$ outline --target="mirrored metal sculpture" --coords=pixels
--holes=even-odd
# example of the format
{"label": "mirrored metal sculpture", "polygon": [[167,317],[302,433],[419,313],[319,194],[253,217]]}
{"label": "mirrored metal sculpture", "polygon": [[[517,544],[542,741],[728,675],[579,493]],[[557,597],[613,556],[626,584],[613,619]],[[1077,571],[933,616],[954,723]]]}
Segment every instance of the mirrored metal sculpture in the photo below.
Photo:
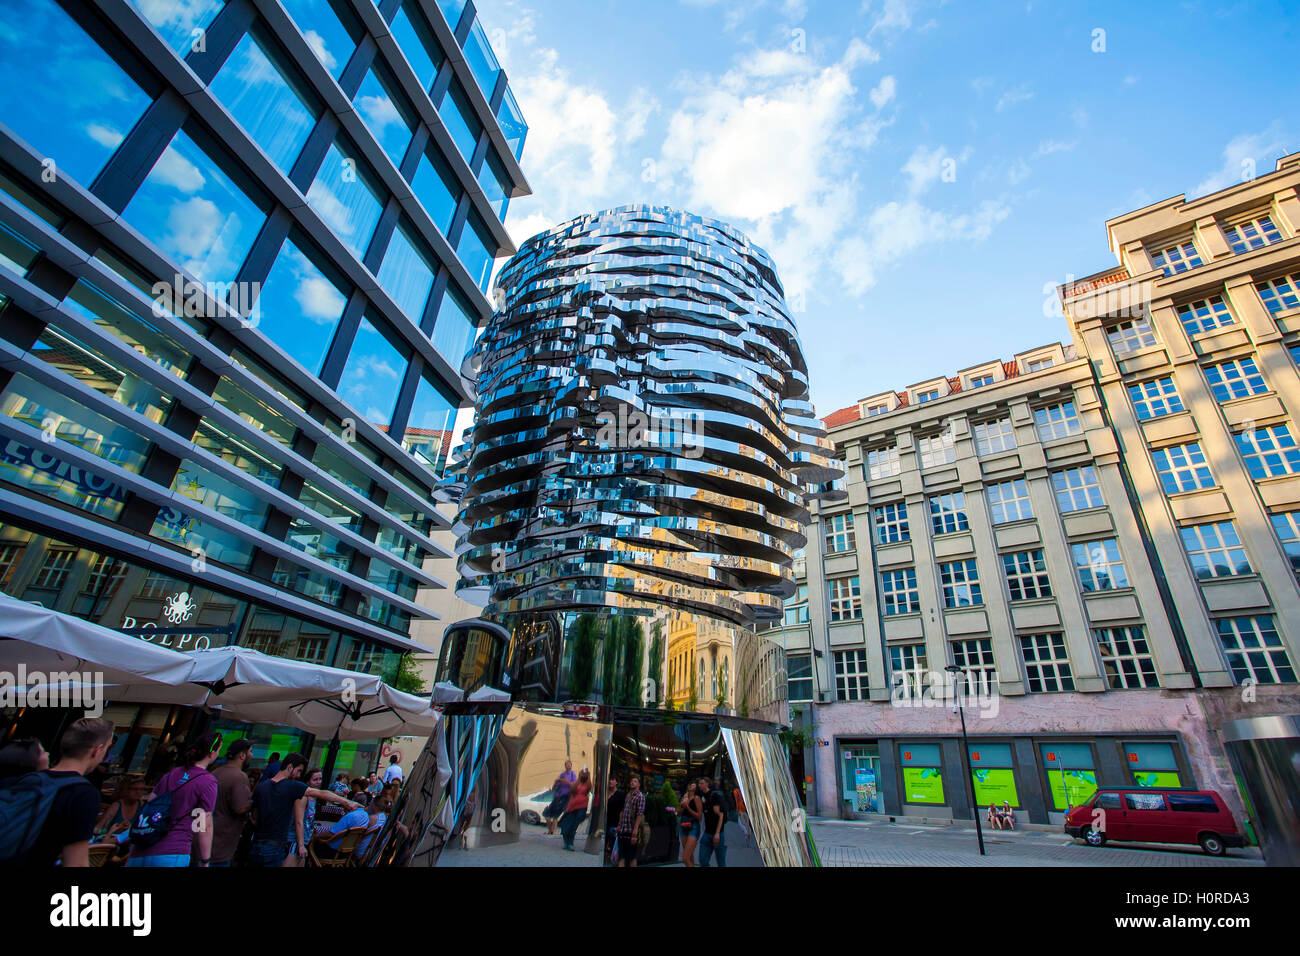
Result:
{"label": "mirrored metal sculpture", "polygon": [[[465,847],[499,846],[528,834],[541,794],[552,793],[544,810],[553,815],[565,759],[589,770],[594,785],[581,824],[594,863],[608,855],[605,805],[637,778],[659,824],[678,813],[674,801],[705,760],[715,781],[759,815],[752,831],[763,860],[788,866],[811,858],[775,828],[796,816],[797,802],[774,730],[788,718],[784,650],[762,632],[794,591],[791,564],[804,544],[810,499],[842,496],[842,469],[808,399],[807,365],[772,261],[727,224],[662,207],[628,206],[576,219],[527,240],[498,276],[499,308],[461,368],[476,385],[476,414],[443,491],[463,495],[457,524],[461,595],[483,597],[483,618],[446,629],[438,679],[469,693],[492,687],[510,696],[514,706],[491,759],[466,767],[478,796],[462,797],[454,780],[428,785],[417,777],[437,772],[438,760],[424,761],[406,788],[428,793],[393,814],[410,832],[439,822],[450,834],[472,810]],[[488,715],[483,705],[465,699],[446,706],[448,721]],[[656,742],[633,753],[618,743],[630,735]],[[671,861],[671,840],[645,857]],[[430,862],[436,852],[407,854],[407,862]],[[429,747],[447,749],[442,734]]]}

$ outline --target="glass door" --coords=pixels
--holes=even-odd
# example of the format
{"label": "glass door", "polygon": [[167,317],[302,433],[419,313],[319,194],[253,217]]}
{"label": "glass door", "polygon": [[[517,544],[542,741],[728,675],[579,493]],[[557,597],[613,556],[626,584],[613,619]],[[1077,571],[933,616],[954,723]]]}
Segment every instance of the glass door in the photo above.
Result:
{"label": "glass door", "polygon": [[880,762],[877,744],[842,745],[841,759],[842,803],[851,813],[881,813],[883,809],[880,793]]}

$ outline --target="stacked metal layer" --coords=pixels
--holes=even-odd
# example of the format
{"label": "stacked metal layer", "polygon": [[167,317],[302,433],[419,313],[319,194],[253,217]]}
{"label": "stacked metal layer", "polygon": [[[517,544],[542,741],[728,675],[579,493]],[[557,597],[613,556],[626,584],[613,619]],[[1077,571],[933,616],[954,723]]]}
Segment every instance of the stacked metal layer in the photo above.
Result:
{"label": "stacked metal layer", "polygon": [[594,607],[652,616],[666,608],[703,613],[743,627],[779,617],[783,598],[793,593],[792,552],[804,545],[810,498],[833,494],[842,469],[808,399],[807,365],[772,262],[765,253],[725,223],[662,207],[627,206],[575,219],[526,241],[498,276],[499,308],[464,365],[477,389],[476,421],[466,437],[455,482],[465,489],[459,517],[462,586],[486,589],[488,616]]}

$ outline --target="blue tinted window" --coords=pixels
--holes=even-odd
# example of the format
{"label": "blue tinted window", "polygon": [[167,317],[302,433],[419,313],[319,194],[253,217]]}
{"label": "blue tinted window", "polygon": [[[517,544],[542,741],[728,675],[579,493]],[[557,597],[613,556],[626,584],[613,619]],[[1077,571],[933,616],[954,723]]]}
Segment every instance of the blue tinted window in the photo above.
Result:
{"label": "blue tinted window", "polygon": [[145,20],[150,22],[167,43],[183,58],[190,53],[197,38],[194,31],[206,29],[224,5],[225,0],[188,0],[184,2],[166,2],[162,0],[133,0],[134,5],[140,10]]}
{"label": "blue tinted window", "polygon": [[345,27],[329,0],[280,0],[319,60],[336,79],[340,76],[355,49],[358,32],[354,24],[352,29]]}
{"label": "blue tinted window", "polygon": [[395,84],[386,74],[381,78],[372,67],[361,84],[353,101],[355,107],[369,129],[396,167],[400,168],[402,160],[412,136],[413,115],[410,105],[402,95],[395,91]]}
{"label": "blue tinted window", "polygon": [[53,0],[37,0],[4,10],[5,29],[0,29],[0,90],[4,91],[3,122],[45,157],[53,160],[58,171],[88,186],[152,101]]}
{"label": "blue tinted window", "polygon": [[389,424],[408,362],[406,354],[398,349],[386,336],[380,333],[368,318],[362,318],[337,389],[340,395],[363,415],[368,422],[385,427]]}
{"label": "blue tinted window", "polygon": [[479,173],[478,180],[490,204],[500,220],[504,222],[509,201],[510,180],[500,162],[490,149]]}
{"label": "blue tinted window", "polygon": [[449,285],[442,298],[433,331],[432,341],[436,349],[454,369],[459,370],[468,349],[474,337],[475,325],[471,310],[457,290]]}
{"label": "blue tinted window", "polygon": [[405,5],[396,14],[390,28],[393,35],[410,64],[423,89],[428,92],[443,58],[441,52],[423,15],[415,8],[408,13]]}
{"label": "blue tinted window", "polygon": [[458,81],[453,80],[438,109],[441,118],[467,163],[471,160],[476,146],[481,127],[471,111],[462,88]]}
{"label": "blue tinted window", "polygon": [[457,255],[481,290],[486,291],[490,280],[496,246],[496,242],[488,238],[488,232],[481,219],[476,213],[471,212],[458,242],[456,250]]}
{"label": "blue tinted window", "polygon": [[521,156],[528,129],[511,89],[507,86],[504,97],[497,111],[497,119],[508,144],[516,160]]}
{"label": "blue tinted window", "polygon": [[246,35],[211,83],[209,89],[277,166],[286,173],[291,169],[314,124],[314,116],[251,33]]}
{"label": "blue tinted window", "polygon": [[464,53],[468,64],[485,98],[490,100],[500,71],[500,66],[492,50],[485,32],[480,21],[476,19],[464,45]]}
{"label": "blue tinted window", "polygon": [[125,220],[176,260],[188,272],[203,282],[232,282],[265,219],[265,215],[184,130],[178,132],[122,213]]}
{"label": "blue tinted window", "polygon": [[466,4],[466,0],[437,0],[438,6],[453,31],[455,30]]}
{"label": "blue tinted window", "polygon": [[259,496],[187,458],[182,463],[172,484],[176,503],[161,508],[150,533],[154,536],[174,541],[188,549],[202,548],[207,559],[238,567],[246,567],[251,560],[253,546],[243,538],[203,521],[199,515],[186,507],[184,499],[188,498],[240,523],[253,530],[261,530],[269,506]]}
{"label": "blue tinted window", "polygon": [[456,405],[428,377],[422,377],[418,386],[402,442],[403,447],[436,476],[441,476],[445,467],[457,411]]}
{"label": "blue tinted window", "polygon": [[294,243],[286,239],[257,300],[256,327],[311,373],[318,374],[346,304],[345,294],[313,264]]}
{"label": "blue tinted window", "polygon": [[400,223],[393,235],[385,252],[384,259],[377,275],[378,282],[393,298],[398,305],[414,322],[419,323],[433,282],[434,272],[408,236],[405,225]]}
{"label": "blue tinted window", "polygon": [[449,230],[461,193],[459,185],[435,143],[431,143],[426,153],[421,159],[411,185],[413,192],[425,208],[432,220],[445,235]]}
{"label": "blue tinted window", "polygon": [[307,202],[339,237],[359,258],[363,257],[382,211],[382,206],[374,190],[366,184],[366,178],[354,157],[357,153],[340,139],[332,145],[307,195]]}

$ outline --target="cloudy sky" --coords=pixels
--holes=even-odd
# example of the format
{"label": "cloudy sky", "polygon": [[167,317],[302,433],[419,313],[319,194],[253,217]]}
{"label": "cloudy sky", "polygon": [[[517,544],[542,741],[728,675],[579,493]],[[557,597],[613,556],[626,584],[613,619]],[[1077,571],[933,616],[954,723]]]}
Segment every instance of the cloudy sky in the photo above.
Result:
{"label": "cloudy sky", "polygon": [[822,415],[865,396],[1069,337],[1050,305],[1055,284],[1113,266],[1103,227],[1107,218],[1177,194],[1199,195],[1239,180],[1247,160],[1268,171],[1279,155],[1300,150],[1296,3],[1073,3],[1027,0],[480,0],[480,13],[531,128],[522,161],[535,195],[512,202],[508,224],[517,241],[581,213],[631,202],[662,203],[729,220],[773,254],[801,329],[818,407]]}

